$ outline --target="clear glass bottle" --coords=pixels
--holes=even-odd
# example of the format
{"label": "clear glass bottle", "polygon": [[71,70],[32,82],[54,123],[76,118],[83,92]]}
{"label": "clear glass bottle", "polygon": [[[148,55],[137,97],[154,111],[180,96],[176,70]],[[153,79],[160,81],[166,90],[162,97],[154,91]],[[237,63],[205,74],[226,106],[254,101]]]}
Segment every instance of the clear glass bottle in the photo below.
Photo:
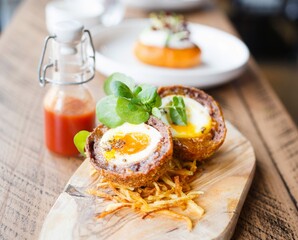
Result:
{"label": "clear glass bottle", "polygon": [[[85,84],[94,78],[95,70],[95,54],[90,33],[88,30],[84,30],[83,25],[76,21],[58,22],[53,30],[55,35],[47,37],[45,43],[39,68],[39,79],[41,86],[45,86],[47,83],[51,83],[51,87],[46,94],[44,100],[44,114],[45,142],[48,149],[53,152],[61,155],[68,156],[78,155],[78,152],[73,142],[73,138],[78,131],[85,130],[92,131],[95,125],[95,103],[91,94]],[[52,47],[48,64],[43,66],[47,45],[51,39]],[[87,54],[91,50],[91,57]]]}

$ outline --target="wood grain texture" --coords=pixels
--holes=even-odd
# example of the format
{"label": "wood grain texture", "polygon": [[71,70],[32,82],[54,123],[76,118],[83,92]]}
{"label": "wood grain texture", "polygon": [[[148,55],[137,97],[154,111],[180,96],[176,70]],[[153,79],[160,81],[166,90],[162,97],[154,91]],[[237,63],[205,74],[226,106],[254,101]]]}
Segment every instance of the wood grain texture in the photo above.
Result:
{"label": "wood grain texture", "polygon": [[[255,150],[257,158],[257,163],[256,174],[250,191],[247,198],[246,204],[244,205],[234,237],[236,239],[295,239],[298,237],[297,232],[297,210],[293,202],[287,188],[284,187],[284,182],[278,171],[275,167],[274,161],[271,157],[261,133],[253,127],[258,127],[257,123],[250,118],[250,109],[243,100],[238,89],[238,81],[228,85],[225,94],[229,95],[229,99],[222,99],[222,93],[217,89],[210,91],[217,99],[221,99],[226,117],[243,130],[243,134],[249,139],[253,141],[252,144]],[[247,80],[242,79],[242,84]],[[237,109],[236,113],[233,108]]]}
{"label": "wood grain texture", "polygon": [[[46,219],[41,232],[40,240],[47,240],[54,239],[58,240],[85,239],[161,239],[199,239],[203,240],[214,239],[230,239],[233,233],[243,204],[253,178],[255,167],[255,157],[253,149],[251,145],[231,124],[227,123],[227,136],[223,145],[217,153],[208,161],[202,165],[191,184],[193,190],[205,192],[196,201],[206,212],[200,220],[191,212],[183,212],[184,215],[189,215],[193,220],[195,225],[193,231],[188,231],[185,222],[170,218],[161,214],[157,214],[152,218],[142,219],[142,215],[135,212],[131,209],[124,209],[103,219],[96,219],[95,216],[102,211],[109,202],[86,194],[88,189],[96,188],[97,184],[96,178],[91,176],[93,168],[87,158],[72,177],[66,186],[64,191],[58,198]],[[132,228],[134,231],[127,234]]]}
{"label": "wood grain texture", "polygon": [[[14,19],[2,34],[0,40],[0,176],[0,239],[37,239],[43,222],[46,215],[62,190],[69,178],[82,161],[76,158],[63,158],[50,154],[44,147],[43,138],[42,100],[46,89],[40,89],[37,78],[37,68],[44,38],[47,34],[44,19],[44,12],[45,0],[25,0],[15,15]],[[251,60],[248,70],[234,82],[207,91],[222,105],[225,117],[243,133],[250,141],[254,147],[257,161],[256,175],[240,216],[233,239],[298,239],[297,186],[298,158],[297,154],[298,144],[297,129],[266,80],[261,74],[255,63]],[[210,7],[202,10],[187,13],[187,18],[191,21],[212,26],[231,33],[236,34],[222,12]],[[96,100],[102,93],[101,88],[103,77],[98,74],[97,78],[90,84]],[[145,17],[144,13],[133,10],[128,10],[128,17]]]}

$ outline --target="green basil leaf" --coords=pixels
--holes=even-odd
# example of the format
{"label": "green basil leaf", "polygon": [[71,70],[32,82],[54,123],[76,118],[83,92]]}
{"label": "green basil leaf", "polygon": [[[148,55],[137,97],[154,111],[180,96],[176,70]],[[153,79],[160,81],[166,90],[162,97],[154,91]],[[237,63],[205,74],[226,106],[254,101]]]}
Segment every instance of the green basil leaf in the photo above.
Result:
{"label": "green basil leaf", "polygon": [[140,99],[136,98],[132,98],[131,101],[133,104],[141,105],[142,104]]}
{"label": "green basil leaf", "polygon": [[172,98],[173,104],[175,107],[178,107],[179,103],[179,98],[176,96],[175,96]]}
{"label": "green basil leaf", "polygon": [[132,98],[133,96],[133,95],[130,89],[127,85],[122,82],[118,81],[113,81],[112,83],[111,81],[110,88],[111,90],[114,95],[114,96],[119,97]]}
{"label": "green basil leaf", "polygon": [[138,109],[137,105],[136,104],[135,105],[132,101],[128,103],[128,106],[129,110],[133,111],[137,111]]}
{"label": "green basil leaf", "polygon": [[154,116],[158,118],[161,119],[162,115],[161,116],[161,111],[156,107],[155,106],[152,110],[153,117]]}
{"label": "green basil leaf", "polygon": [[160,96],[158,95],[157,95],[153,104],[153,107],[159,108],[162,104],[162,100]]}
{"label": "green basil leaf", "polygon": [[[184,109],[185,109],[185,105],[184,101],[182,97],[177,97],[178,101],[178,106]],[[176,97],[176,96],[175,95],[175,97]]]}
{"label": "green basil leaf", "polygon": [[140,86],[136,86],[138,87],[135,87],[133,91],[133,95],[135,96],[139,95],[137,94],[142,91],[142,88]]}
{"label": "green basil leaf", "polygon": [[138,99],[140,99],[143,104],[148,104],[150,105],[155,102],[156,99],[158,95],[157,92],[157,88],[153,86],[147,85],[142,85],[142,91],[137,95]]}
{"label": "green basil leaf", "polygon": [[135,85],[135,83],[133,79],[121,73],[114,73],[111,75],[105,80],[104,85],[104,92],[108,95],[114,94],[113,93],[111,89],[111,86],[112,82],[117,81],[123,82],[123,83],[129,87],[131,91],[134,89]]}
{"label": "green basil leaf", "polygon": [[173,123],[177,125],[181,125],[183,126],[187,125],[187,117],[186,113],[185,104],[183,98],[181,97],[174,96],[172,100],[172,103],[169,109],[170,111],[170,117]]}
{"label": "green basil leaf", "polygon": [[181,117],[181,112],[175,108],[171,108],[169,109],[171,120],[172,120],[174,124],[184,126],[188,124],[184,121],[182,115]]}
{"label": "green basil leaf", "polygon": [[121,97],[119,97],[117,101],[116,111],[117,113],[123,121],[133,124],[139,124],[145,122],[149,119],[150,115],[149,113],[142,108],[142,106],[140,106],[131,102],[131,101],[125,98]]}
{"label": "green basil leaf", "polygon": [[79,152],[85,156],[85,147],[86,141],[90,133],[89,131],[84,130],[79,132],[75,135],[73,140],[75,145]]}
{"label": "green basil leaf", "polygon": [[96,106],[96,114],[99,121],[110,128],[114,128],[123,124],[124,122],[118,115],[116,111],[116,107],[118,98],[112,95],[110,95],[103,98],[99,101],[98,102]]}

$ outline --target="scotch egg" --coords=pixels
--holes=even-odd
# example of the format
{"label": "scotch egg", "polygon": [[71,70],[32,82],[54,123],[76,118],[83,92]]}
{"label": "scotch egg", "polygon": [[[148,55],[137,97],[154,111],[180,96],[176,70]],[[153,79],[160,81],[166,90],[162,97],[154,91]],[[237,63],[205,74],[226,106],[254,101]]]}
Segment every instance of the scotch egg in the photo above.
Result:
{"label": "scotch egg", "polygon": [[150,117],[146,123],[135,125],[127,123],[113,129],[109,129],[103,125],[99,125],[90,135],[87,140],[86,147],[86,153],[92,164],[107,180],[131,187],[138,187],[147,185],[158,179],[168,168],[173,152],[173,144],[171,132],[167,126],[160,120],[154,117]]}
{"label": "scotch egg", "polygon": [[[226,135],[226,129],[224,119],[220,107],[214,99],[206,93],[198,89],[180,86],[172,86],[168,87],[162,87],[157,90],[162,99],[162,108],[166,110],[162,115],[162,121],[169,126],[173,136],[174,150],[173,157],[184,160],[203,160],[211,156],[223,143]],[[172,122],[166,107],[169,106],[174,96],[180,96],[184,100],[187,119],[187,124],[184,126],[176,125]]]}

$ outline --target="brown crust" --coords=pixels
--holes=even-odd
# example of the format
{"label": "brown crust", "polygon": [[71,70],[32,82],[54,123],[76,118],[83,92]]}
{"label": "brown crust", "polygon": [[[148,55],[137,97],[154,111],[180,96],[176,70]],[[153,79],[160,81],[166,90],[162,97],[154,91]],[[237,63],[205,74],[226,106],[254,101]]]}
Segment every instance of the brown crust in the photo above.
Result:
{"label": "brown crust", "polygon": [[156,129],[161,133],[162,137],[155,151],[147,158],[140,162],[124,165],[126,166],[117,166],[106,161],[100,150],[99,145],[100,140],[105,132],[109,129],[103,125],[99,125],[90,135],[87,140],[86,147],[86,152],[92,164],[107,180],[131,187],[138,187],[147,185],[157,180],[160,176],[164,174],[168,168],[171,158],[172,160],[173,146],[172,136],[168,127],[161,121],[154,117],[150,117],[146,124],[147,124]]}
{"label": "brown crust", "polygon": [[212,126],[210,132],[203,135],[203,136],[195,138],[173,138],[174,146],[174,151],[173,156],[179,159],[184,160],[197,160],[201,161],[209,157],[221,146],[224,141],[226,134],[226,128],[224,120],[221,109],[217,102],[209,95],[203,91],[198,89],[194,88],[179,86],[170,86],[168,87],[160,87],[158,90],[159,96],[164,97],[170,95],[183,95],[191,98],[195,100],[207,108],[212,119]]}

